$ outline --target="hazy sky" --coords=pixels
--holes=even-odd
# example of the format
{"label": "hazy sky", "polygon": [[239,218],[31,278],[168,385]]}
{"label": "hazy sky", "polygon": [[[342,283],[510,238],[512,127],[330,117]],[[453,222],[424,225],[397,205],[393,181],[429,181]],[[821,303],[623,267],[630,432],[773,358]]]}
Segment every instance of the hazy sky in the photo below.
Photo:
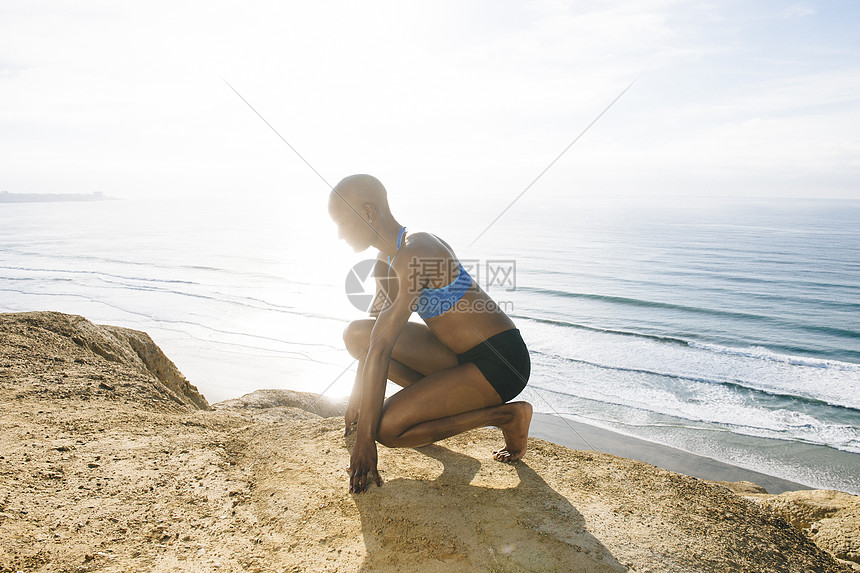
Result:
{"label": "hazy sky", "polygon": [[0,2],[0,192],[102,192],[119,196],[221,196],[231,194],[287,199],[327,192],[326,187],[223,82],[227,80],[332,184],[350,172],[377,174],[391,190],[441,201],[472,196],[513,198],[634,79],[636,84],[529,192],[529,200],[603,195],[703,194],[860,197],[860,2],[679,1],[583,2],[124,2],[79,0],[74,2]]}

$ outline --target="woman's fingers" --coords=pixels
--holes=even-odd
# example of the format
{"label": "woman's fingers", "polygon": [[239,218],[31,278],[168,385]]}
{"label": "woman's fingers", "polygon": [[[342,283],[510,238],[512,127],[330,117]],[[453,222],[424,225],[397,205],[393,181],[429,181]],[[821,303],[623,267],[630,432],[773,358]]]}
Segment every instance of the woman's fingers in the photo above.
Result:
{"label": "woman's fingers", "polygon": [[349,489],[350,493],[356,493],[357,488],[358,484],[358,476],[356,470],[352,470],[350,474],[350,484]]}
{"label": "woman's fingers", "polygon": [[345,424],[344,437],[346,437],[354,431],[356,427],[357,423],[357,422],[348,422]]}
{"label": "woman's fingers", "polygon": [[361,493],[367,490],[370,485],[370,481],[366,478],[368,474],[372,474],[377,487],[381,487],[382,483],[382,479],[377,468],[361,468],[356,470],[350,470],[350,493]]}
{"label": "woman's fingers", "polygon": [[367,471],[363,472],[358,468],[354,468],[356,469],[351,469],[350,478],[350,493],[361,493],[361,474]]}
{"label": "woman's fingers", "polygon": [[357,493],[364,492],[369,484],[367,476],[368,473],[373,473],[377,480],[378,485],[382,483],[378,475],[377,463],[377,452],[376,443],[373,439],[367,440],[358,438],[352,450],[350,461],[351,474],[350,479],[350,491]]}
{"label": "woman's fingers", "polygon": [[362,493],[366,488],[366,477],[368,470],[362,469],[354,472],[352,480],[351,491],[353,493]]}
{"label": "woman's fingers", "polygon": [[348,436],[355,428],[358,422],[358,411],[352,411],[349,407],[344,417],[345,423],[344,437]]}

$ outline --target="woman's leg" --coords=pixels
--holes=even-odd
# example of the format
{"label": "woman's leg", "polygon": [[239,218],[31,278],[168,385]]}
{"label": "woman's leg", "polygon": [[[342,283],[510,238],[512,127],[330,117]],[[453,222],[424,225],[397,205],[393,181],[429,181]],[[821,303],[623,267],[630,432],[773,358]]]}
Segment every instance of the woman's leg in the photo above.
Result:
{"label": "woman's leg", "polygon": [[[426,325],[412,322],[408,322],[401,332],[393,349],[387,378],[404,388],[439,370],[458,366],[457,356],[437,339]],[[345,330],[343,338],[347,349],[353,357],[359,359],[358,373],[362,372],[363,361],[370,344],[371,331],[375,323],[375,319],[365,319],[351,322]]]}
{"label": "woman's leg", "polygon": [[496,391],[474,364],[468,363],[436,372],[394,394],[385,401],[377,433],[377,441],[389,447],[419,447],[479,427],[491,425],[501,428],[505,441],[505,448],[494,452],[494,458],[501,461],[515,461],[525,454],[529,427],[532,415],[532,406],[525,402],[501,403],[501,399]]}
{"label": "woman's leg", "polygon": [[[501,461],[514,461],[524,455],[532,411],[531,406],[525,402],[502,404],[500,396],[477,367],[471,363],[459,365],[456,355],[436,338],[424,324],[408,322],[395,343],[387,377],[404,388],[385,400],[379,425],[377,440],[388,447],[419,447],[479,427],[491,425],[501,428],[505,441],[505,448],[494,452],[494,458]],[[344,332],[344,340],[351,355],[359,359],[359,376],[362,371],[363,359],[370,344],[370,336],[375,320],[368,319],[352,322]],[[356,383],[350,401],[351,405],[360,404],[360,384]],[[352,414],[357,421],[358,412],[356,408]],[[347,434],[349,430],[350,419],[347,423]]]}
{"label": "woman's leg", "polygon": [[[404,388],[422,379],[427,375],[442,369],[453,367],[458,364],[456,355],[439,341],[429,330],[426,325],[410,322],[405,325],[398,338],[392,352],[387,378]],[[359,419],[362,386],[361,377],[364,370],[364,360],[371,342],[370,338],[375,319],[366,319],[351,322],[344,331],[344,341],[350,354],[359,360],[356,377],[345,414],[345,423],[344,436],[350,435]]]}

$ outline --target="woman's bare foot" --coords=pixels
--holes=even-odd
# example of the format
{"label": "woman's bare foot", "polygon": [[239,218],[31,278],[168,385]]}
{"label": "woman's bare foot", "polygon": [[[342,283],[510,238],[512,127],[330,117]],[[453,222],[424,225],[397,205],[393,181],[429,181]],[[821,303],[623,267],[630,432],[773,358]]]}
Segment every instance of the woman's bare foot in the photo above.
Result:
{"label": "woman's bare foot", "polygon": [[526,453],[528,433],[532,416],[532,406],[526,402],[513,402],[506,405],[513,407],[511,409],[513,416],[511,421],[498,427],[502,430],[505,441],[505,446],[503,449],[493,452],[493,459],[505,462],[512,462],[521,458]]}

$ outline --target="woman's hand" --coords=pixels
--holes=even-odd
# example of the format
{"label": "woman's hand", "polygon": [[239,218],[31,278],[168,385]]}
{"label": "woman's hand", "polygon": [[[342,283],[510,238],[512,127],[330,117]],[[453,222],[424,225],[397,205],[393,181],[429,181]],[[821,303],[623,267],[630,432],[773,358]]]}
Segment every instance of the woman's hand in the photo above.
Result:
{"label": "woman's hand", "polygon": [[366,440],[358,439],[355,444],[352,451],[349,471],[350,477],[350,493],[360,493],[366,490],[370,484],[367,478],[367,473],[372,473],[378,488],[383,484],[377,468],[377,449],[375,440]]}
{"label": "woman's hand", "polygon": [[345,423],[344,438],[354,431],[359,418],[359,401],[351,397],[348,404],[344,417]]}

